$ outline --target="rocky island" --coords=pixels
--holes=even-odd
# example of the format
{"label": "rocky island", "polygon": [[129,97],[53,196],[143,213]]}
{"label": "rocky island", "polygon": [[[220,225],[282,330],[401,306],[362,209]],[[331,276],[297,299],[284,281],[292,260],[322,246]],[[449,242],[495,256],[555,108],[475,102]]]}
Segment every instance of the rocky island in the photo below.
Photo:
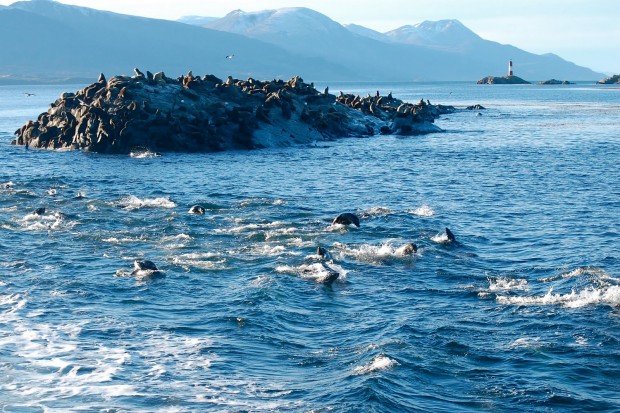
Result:
{"label": "rocky island", "polygon": [[330,95],[328,88],[321,92],[298,76],[286,81],[281,80],[261,81],[253,79],[241,80],[229,77],[225,81],[213,75],[195,76],[191,72],[175,79],[169,78],[162,72],[145,74],[135,68],[135,76],[115,76],[108,80],[102,73],[97,82],[75,93],[65,93],[34,121],[29,121],[15,132],[16,138],[12,144],[35,148],[80,150],[116,154],[126,154],[137,149],[155,151],[204,152],[292,145],[342,137],[357,137],[381,134],[413,135],[442,131],[433,122],[439,115],[453,112],[455,107],[430,104],[422,100],[418,104],[407,103],[388,95],[373,94],[362,97],[351,94]]}
{"label": "rocky island", "polygon": [[505,76],[501,77],[489,76],[483,78],[477,81],[477,84],[531,84],[531,83],[517,76],[512,75],[510,76]]}
{"label": "rocky island", "polygon": [[620,75],[615,75],[610,77],[597,81],[597,84],[620,84]]}
{"label": "rocky island", "polygon": [[536,83],[539,85],[566,85],[575,84],[568,81],[562,81],[554,79],[548,79],[550,80],[543,81]]}

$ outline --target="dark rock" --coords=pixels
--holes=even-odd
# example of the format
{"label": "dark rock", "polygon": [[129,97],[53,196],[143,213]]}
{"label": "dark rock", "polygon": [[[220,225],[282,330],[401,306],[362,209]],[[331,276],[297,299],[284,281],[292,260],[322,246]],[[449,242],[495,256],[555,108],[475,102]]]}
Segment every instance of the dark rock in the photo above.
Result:
{"label": "dark rock", "polygon": [[508,76],[500,77],[488,76],[481,79],[476,84],[529,84],[531,83],[517,76]]}
{"label": "dark rock", "polygon": [[342,93],[337,98],[327,90],[320,92],[297,75],[288,81],[279,80],[261,81],[251,78],[246,81],[229,77],[224,81],[212,75],[194,76],[191,71],[175,80],[166,77],[163,72],[144,74],[135,68],[136,77],[116,76],[106,81],[103,75],[93,84],[76,93],[65,93],[34,121],[29,121],[17,131],[13,144],[48,149],[78,149],[95,152],[127,154],[137,148],[144,148],[154,152],[174,151],[187,152],[216,151],[232,149],[248,149],[272,146],[286,146],[336,138],[374,135],[378,131],[383,134],[390,133],[412,135],[442,131],[432,123],[438,116],[455,111],[451,106],[433,105],[423,100],[416,104],[404,102],[391,96],[369,95],[362,97]]}
{"label": "dark rock", "polygon": [[468,106],[467,105],[466,110],[485,110],[486,108],[479,104],[477,104],[475,105]]}
{"label": "dark rock", "polygon": [[615,75],[610,77],[597,81],[597,84],[620,84],[620,75]]}
{"label": "dark rock", "polygon": [[554,79],[548,79],[550,80],[543,81],[536,83],[539,85],[564,85],[575,84],[568,81],[562,81]]}

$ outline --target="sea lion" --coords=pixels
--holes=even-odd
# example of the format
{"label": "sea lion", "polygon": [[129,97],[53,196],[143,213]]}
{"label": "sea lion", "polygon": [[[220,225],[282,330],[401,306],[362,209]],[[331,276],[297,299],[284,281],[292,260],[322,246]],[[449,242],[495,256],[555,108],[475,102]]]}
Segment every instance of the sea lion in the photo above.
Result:
{"label": "sea lion", "polygon": [[36,215],[44,215],[46,211],[46,208],[44,207],[38,207],[40,208],[36,208],[33,213]]}
{"label": "sea lion", "polygon": [[416,244],[412,243],[408,243],[398,249],[397,251],[403,255],[412,255],[416,253],[418,249]]}
{"label": "sea lion", "polygon": [[445,228],[447,238],[449,242],[455,242],[456,240],[454,235],[448,227]]}
{"label": "sea lion", "polygon": [[132,275],[138,274],[139,275],[150,275],[155,273],[159,273],[161,271],[157,267],[152,261],[146,260],[134,260],[134,269],[131,274]]}
{"label": "sea lion", "polygon": [[135,68],[133,69],[137,77],[141,77],[143,78],[145,77],[143,73],[137,68]]}
{"label": "sea lion", "polygon": [[199,205],[195,205],[191,207],[188,212],[191,214],[201,214],[199,215],[205,214],[206,211],[205,208]]}
{"label": "sea lion", "polygon": [[331,255],[327,249],[323,247],[317,247],[317,255],[322,258],[320,259],[329,260],[333,260],[332,256]]}
{"label": "sea lion", "polygon": [[343,213],[339,215],[333,220],[332,225],[336,224],[347,225],[347,226],[353,224],[357,227],[360,227],[360,223],[359,219],[355,214],[351,213]]}
{"label": "sea lion", "polygon": [[331,285],[339,276],[339,272],[336,271],[328,266],[324,263],[322,263],[324,269],[327,273],[327,274],[319,279],[317,280],[320,282],[327,285]]}

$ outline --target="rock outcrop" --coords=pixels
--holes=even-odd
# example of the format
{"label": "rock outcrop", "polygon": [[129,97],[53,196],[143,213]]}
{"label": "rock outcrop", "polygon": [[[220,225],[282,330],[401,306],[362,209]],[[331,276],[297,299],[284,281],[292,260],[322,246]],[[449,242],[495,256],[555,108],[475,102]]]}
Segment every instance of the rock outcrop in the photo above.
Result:
{"label": "rock outcrop", "polygon": [[550,80],[543,81],[536,83],[539,85],[566,85],[575,84],[568,81],[562,81],[554,79],[550,79]]}
{"label": "rock outcrop", "polygon": [[597,84],[620,84],[620,75],[615,75],[610,77],[597,81]]}
{"label": "rock outcrop", "polygon": [[477,81],[477,84],[529,84],[531,83],[517,76],[507,76],[501,77],[487,76]]}
{"label": "rock outcrop", "polygon": [[433,122],[439,115],[454,111],[453,106],[431,105],[429,101],[413,104],[378,93],[364,97],[350,94],[331,95],[327,90],[320,92],[297,76],[287,81],[280,80],[262,81],[252,79],[240,80],[229,77],[224,81],[212,75],[194,76],[191,72],[176,79],[167,78],[163,73],[142,72],[136,69],[133,77],[117,76],[107,80],[102,73],[97,82],[76,93],[65,93],[34,121],[29,121],[18,130],[13,144],[46,149],[75,149],[105,153],[128,153],[139,148],[157,151],[203,152],[290,145],[347,136],[368,136],[380,133],[385,134],[412,135],[441,131]]}

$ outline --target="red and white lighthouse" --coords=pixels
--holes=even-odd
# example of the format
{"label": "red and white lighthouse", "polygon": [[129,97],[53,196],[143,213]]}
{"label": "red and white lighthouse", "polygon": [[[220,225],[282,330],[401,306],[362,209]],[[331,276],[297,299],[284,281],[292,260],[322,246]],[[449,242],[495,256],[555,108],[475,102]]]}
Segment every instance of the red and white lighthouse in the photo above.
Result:
{"label": "red and white lighthouse", "polygon": [[509,76],[513,76],[513,67],[512,60],[509,60],[508,75]]}

